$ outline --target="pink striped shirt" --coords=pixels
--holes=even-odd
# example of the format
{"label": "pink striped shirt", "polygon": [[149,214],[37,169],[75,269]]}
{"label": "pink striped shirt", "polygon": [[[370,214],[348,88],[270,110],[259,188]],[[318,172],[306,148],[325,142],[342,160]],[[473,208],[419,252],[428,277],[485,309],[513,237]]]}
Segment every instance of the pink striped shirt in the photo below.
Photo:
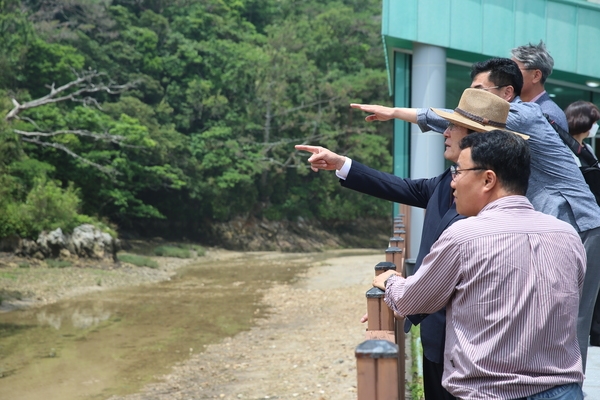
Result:
{"label": "pink striped shirt", "polygon": [[576,335],[576,323],[580,293],[584,278],[586,261],[585,250],[577,233],[570,225],[551,216],[536,212],[525,196],[508,196],[490,203],[476,216],[457,222],[444,231],[415,275],[405,279],[398,276],[387,281],[385,302],[400,315],[431,313],[447,306],[447,318],[443,386],[453,395],[462,399],[513,399],[529,396],[563,384],[583,381],[582,362]]}

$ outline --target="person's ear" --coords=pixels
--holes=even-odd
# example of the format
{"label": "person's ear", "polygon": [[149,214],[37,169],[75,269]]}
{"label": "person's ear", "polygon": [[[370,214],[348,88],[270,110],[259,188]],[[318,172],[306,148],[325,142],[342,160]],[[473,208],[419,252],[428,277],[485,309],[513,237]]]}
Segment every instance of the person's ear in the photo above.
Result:
{"label": "person's ear", "polygon": [[513,86],[512,85],[508,85],[503,88],[502,95],[501,97],[505,100],[509,102],[512,101],[515,96],[515,90]]}
{"label": "person's ear", "polygon": [[492,190],[495,186],[497,182],[497,177],[494,171],[490,170],[486,170],[485,172],[484,170],[484,190],[488,191]]}
{"label": "person's ear", "polygon": [[541,82],[542,76],[542,71],[538,69],[536,69],[532,72],[534,72],[533,76],[532,83],[536,84],[540,82]]}

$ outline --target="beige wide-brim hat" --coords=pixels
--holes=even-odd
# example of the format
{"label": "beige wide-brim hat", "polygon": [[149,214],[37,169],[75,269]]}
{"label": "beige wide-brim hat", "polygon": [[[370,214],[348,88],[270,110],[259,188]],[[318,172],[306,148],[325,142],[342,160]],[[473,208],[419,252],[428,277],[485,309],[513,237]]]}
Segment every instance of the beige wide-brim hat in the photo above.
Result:
{"label": "beige wide-brim hat", "polygon": [[456,124],[478,132],[490,131],[498,129],[507,131],[518,135],[527,140],[530,136],[512,131],[506,129],[506,122],[511,104],[498,96],[481,89],[466,88],[460,99],[458,107],[452,112],[431,108],[431,110],[441,117],[451,122]]}

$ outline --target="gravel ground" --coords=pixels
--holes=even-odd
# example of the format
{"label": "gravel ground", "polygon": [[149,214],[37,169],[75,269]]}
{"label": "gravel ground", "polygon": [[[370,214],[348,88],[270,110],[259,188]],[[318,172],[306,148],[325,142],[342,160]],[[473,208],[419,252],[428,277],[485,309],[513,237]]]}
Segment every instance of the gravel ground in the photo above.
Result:
{"label": "gravel ground", "polygon": [[[161,377],[138,393],[122,397],[113,396],[109,400],[242,399],[303,399],[336,400],[356,399],[356,363],[354,352],[356,346],[364,340],[366,325],[359,322],[366,309],[365,293],[371,286],[374,265],[386,259],[384,253],[375,250],[349,251],[332,252],[332,258],[311,267],[300,280],[290,285],[277,285],[265,291],[264,302],[270,306],[272,311],[267,319],[259,320],[254,328],[218,343],[209,345],[200,353],[173,367],[171,373]],[[79,269],[77,274],[67,273],[62,269],[33,266],[19,269],[19,260],[10,260],[6,258],[0,259],[0,289],[5,299],[2,306],[6,310],[13,308],[47,303],[86,292],[121,286],[128,286],[168,279],[181,266],[194,261],[156,257],[161,267],[154,269],[133,267],[124,264],[117,267],[106,265]],[[231,257],[239,257],[240,253],[212,249],[207,252],[206,257],[221,261]],[[10,293],[20,293],[20,299],[5,300]],[[273,257],[285,258],[285,253],[274,252]]]}

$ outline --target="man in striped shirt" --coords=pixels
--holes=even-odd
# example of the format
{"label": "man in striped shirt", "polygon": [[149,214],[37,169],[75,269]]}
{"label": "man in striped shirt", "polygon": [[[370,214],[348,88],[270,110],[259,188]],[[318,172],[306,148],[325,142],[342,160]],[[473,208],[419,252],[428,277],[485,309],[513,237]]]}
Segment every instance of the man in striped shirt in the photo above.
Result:
{"label": "man in striped shirt", "polygon": [[373,284],[385,290],[385,302],[399,315],[431,313],[446,306],[447,318],[443,386],[456,397],[462,399],[583,399],[580,385],[583,381],[582,360],[576,333],[579,298],[585,274],[586,257],[581,239],[572,226],[554,217],[535,211],[525,196],[530,173],[530,155],[527,143],[517,135],[504,131],[497,130],[466,136],[461,142],[461,152],[456,166],[452,168],[454,193],[457,211],[468,218],[456,222],[442,233],[416,274],[405,279],[391,270],[376,277]]}

